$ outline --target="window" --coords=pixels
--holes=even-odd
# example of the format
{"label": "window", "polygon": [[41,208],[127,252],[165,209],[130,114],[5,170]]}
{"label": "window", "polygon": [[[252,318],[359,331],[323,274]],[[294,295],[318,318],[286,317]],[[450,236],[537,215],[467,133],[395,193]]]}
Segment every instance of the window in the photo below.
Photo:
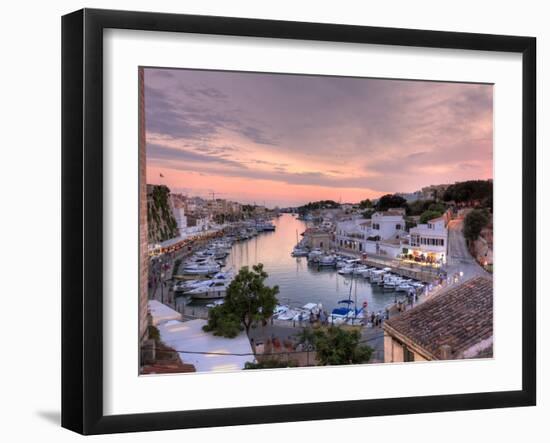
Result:
{"label": "window", "polygon": [[373,223],[372,225],[372,229],[377,230],[381,229],[380,228],[380,225],[377,223]]}
{"label": "window", "polygon": [[401,224],[396,224],[396,230],[401,230],[402,228]]}

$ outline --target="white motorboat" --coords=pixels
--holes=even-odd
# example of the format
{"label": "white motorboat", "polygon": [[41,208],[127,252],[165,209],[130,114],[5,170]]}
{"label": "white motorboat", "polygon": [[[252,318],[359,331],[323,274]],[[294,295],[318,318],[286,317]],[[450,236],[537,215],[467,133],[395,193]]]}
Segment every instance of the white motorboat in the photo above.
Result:
{"label": "white motorboat", "polygon": [[383,282],[385,271],[377,269],[376,269],[370,272],[370,282],[379,284],[377,283]]}
{"label": "white motorboat", "polygon": [[406,292],[408,293],[416,290],[413,286],[408,283],[400,283],[395,289],[396,291],[401,292]]}
{"label": "white motorboat", "polygon": [[324,255],[319,257],[318,261],[318,265],[322,267],[334,267],[336,264],[336,257],[332,255]]}
{"label": "white motorboat", "polygon": [[401,283],[401,279],[400,278],[396,278],[392,276],[392,277],[385,279],[383,285],[384,289],[395,290],[400,283]]}
{"label": "white motorboat", "polygon": [[306,249],[298,247],[294,247],[294,248],[291,254],[294,257],[303,257],[308,256],[309,252]]}
{"label": "white motorboat", "polygon": [[356,270],[356,274],[361,276],[362,277],[366,278],[369,276],[370,272],[373,268],[365,267],[358,270]]}
{"label": "white motorboat", "polygon": [[209,285],[200,286],[188,292],[191,297],[195,299],[214,299],[225,298],[226,292],[228,286],[228,282],[224,281],[210,281]]}
{"label": "white motorboat", "polygon": [[277,316],[289,310],[289,306],[287,305],[276,305],[273,312],[274,315]]}
{"label": "white motorboat", "polygon": [[258,231],[256,232],[269,231],[275,231],[275,225],[272,224],[274,223],[268,222],[259,222],[258,224],[257,222],[255,229]]}
{"label": "white motorboat", "polygon": [[195,288],[206,282],[208,280],[189,280],[187,281],[181,281],[175,284],[173,288],[174,292],[185,292]]}
{"label": "white motorboat", "polygon": [[341,275],[356,275],[363,274],[367,268],[366,267],[366,266],[361,265],[353,264],[340,268],[337,272]]}
{"label": "white motorboat", "polygon": [[228,240],[230,239],[226,239],[224,240],[217,240],[211,243],[211,247],[216,249],[227,250],[231,249],[232,245],[232,241]]}
{"label": "white motorboat", "polygon": [[308,256],[307,256],[309,261],[313,261],[316,262],[319,258],[320,256],[324,255],[324,252],[320,249],[313,249],[313,250],[309,252]]}
{"label": "white motorboat", "polygon": [[197,279],[179,282],[174,287],[174,292],[187,292],[196,288],[209,285],[211,282],[215,281],[230,282],[233,277],[233,273],[230,271],[223,272],[219,272],[210,279]]}
{"label": "white motorboat", "polygon": [[251,237],[247,230],[246,229],[242,229],[239,233],[239,239],[242,240],[246,240],[250,238]]}
{"label": "white motorboat", "polygon": [[204,264],[191,265],[184,267],[183,272],[184,274],[199,275],[207,275],[214,274],[220,271],[220,265],[216,263],[206,263]]}
{"label": "white motorboat", "polygon": [[224,300],[222,299],[218,299],[211,303],[209,303],[205,306],[208,308],[214,308],[214,307],[222,305],[224,302]]}
{"label": "white motorboat", "polygon": [[285,312],[280,312],[277,316],[278,321],[279,320],[288,321],[292,321],[299,313],[298,311],[294,309],[289,308],[284,311]]}

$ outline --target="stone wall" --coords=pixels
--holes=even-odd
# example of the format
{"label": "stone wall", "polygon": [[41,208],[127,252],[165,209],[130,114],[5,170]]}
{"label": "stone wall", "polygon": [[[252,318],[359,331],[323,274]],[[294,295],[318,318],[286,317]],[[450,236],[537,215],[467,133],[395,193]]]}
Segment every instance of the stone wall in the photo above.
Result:
{"label": "stone wall", "polygon": [[146,160],[145,136],[144,81],[143,68],[140,67],[138,72],[139,78],[139,95],[138,99],[139,113],[139,138],[138,142],[139,172],[139,251],[140,255],[139,262],[139,337],[141,342],[146,338],[147,324],[148,276],[148,235],[147,210]]}
{"label": "stone wall", "polygon": [[176,218],[175,220],[173,207],[170,195],[170,189],[164,185],[147,185],[147,212],[148,234],[148,241],[151,243],[159,243],[177,237],[179,233]]}

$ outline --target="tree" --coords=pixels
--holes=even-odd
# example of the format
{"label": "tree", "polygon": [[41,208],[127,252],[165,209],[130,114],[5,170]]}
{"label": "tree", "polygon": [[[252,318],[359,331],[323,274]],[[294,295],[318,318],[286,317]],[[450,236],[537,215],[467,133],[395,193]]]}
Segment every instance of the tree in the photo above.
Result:
{"label": "tree", "polygon": [[373,207],[371,200],[367,199],[360,201],[359,206],[360,209],[369,209]]}
{"label": "tree", "polygon": [[471,181],[458,182],[448,187],[443,196],[444,201],[466,202],[477,201],[481,201],[493,194],[493,182],[490,180],[469,180]]}
{"label": "tree", "polygon": [[440,202],[434,202],[429,205],[428,210],[438,212],[442,214],[447,210],[446,205]]}
{"label": "tree", "polygon": [[369,361],[374,350],[369,346],[360,344],[361,335],[359,331],[354,329],[349,331],[339,327],[332,326],[327,329],[319,329],[305,335],[308,341],[312,339],[317,359],[320,365],[340,365],[365,363]]}
{"label": "tree", "polygon": [[425,211],[427,210],[429,206],[432,202],[431,200],[418,200],[411,202],[408,204],[409,208],[409,215],[416,216],[416,215],[420,215]]}
{"label": "tree", "polygon": [[409,217],[406,217],[405,220],[405,229],[408,233],[410,230],[410,229],[418,225],[417,224],[417,223]]}
{"label": "tree", "polygon": [[297,208],[299,213],[306,213],[310,211],[322,209],[336,209],[341,207],[340,204],[332,200],[320,200],[322,201],[310,202]]}
{"label": "tree", "polygon": [[376,209],[379,211],[385,211],[392,208],[408,208],[407,201],[402,197],[398,195],[392,194],[386,194],[379,199],[376,205]]}
{"label": "tree", "polygon": [[276,296],[279,291],[278,286],[270,287],[264,284],[268,276],[261,263],[253,266],[251,271],[248,267],[242,267],[227,289],[225,300],[223,304],[210,309],[208,323],[202,328],[206,331],[211,331],[215,334],[230,338],[235,337],[243,327],[248,335],[251,327],[259,322],[265,322],[272,316],[274,309],[278,302]]}
{"label": "tree", "polygon": [[374,212],[372,209],[368,209],[363,212],[362,213],[362,217],[366,219],[371,219]]}
{"label": "tree", "polygon": [[490,220],[489,216],[486,210],[480,209],[474,209],[467,214],[464,220],[464,224],[463,231],[464,237],[469,241],[476,241],[480,234],[482,229],[487,226]]}
{"label": "tree", "polygon": [[426,210],[428,211],[423,212],[421,216],[420,217],[420,223],[423,224],[427,223],[428,221],[438,217],[442,215],[442,212],[430,210]]}

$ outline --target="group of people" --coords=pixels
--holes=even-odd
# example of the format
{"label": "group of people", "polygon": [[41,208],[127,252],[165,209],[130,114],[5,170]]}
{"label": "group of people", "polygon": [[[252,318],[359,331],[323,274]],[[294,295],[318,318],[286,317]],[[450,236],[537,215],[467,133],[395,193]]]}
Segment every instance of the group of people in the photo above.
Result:
{"label": "group of people", "polygon": [[315,311],[310,311],[309,318],[304,317],[308,316],[301,312],[298,317],[298,322],[299,326],[303,325],[304,321],[308,321],[310,325],[317,323],[324,325],[328,325],[328,318],[329,318],[328,314],[325,310],[319,309]]}
{"label": "group of people", "polygon": [[375,312],[373,311],[367,314],[365,317],[367,323],[367,327],[381,327],[384,321],[388,319],[389,317],[389,311],[386,309],[384,313],[381,311]]}

